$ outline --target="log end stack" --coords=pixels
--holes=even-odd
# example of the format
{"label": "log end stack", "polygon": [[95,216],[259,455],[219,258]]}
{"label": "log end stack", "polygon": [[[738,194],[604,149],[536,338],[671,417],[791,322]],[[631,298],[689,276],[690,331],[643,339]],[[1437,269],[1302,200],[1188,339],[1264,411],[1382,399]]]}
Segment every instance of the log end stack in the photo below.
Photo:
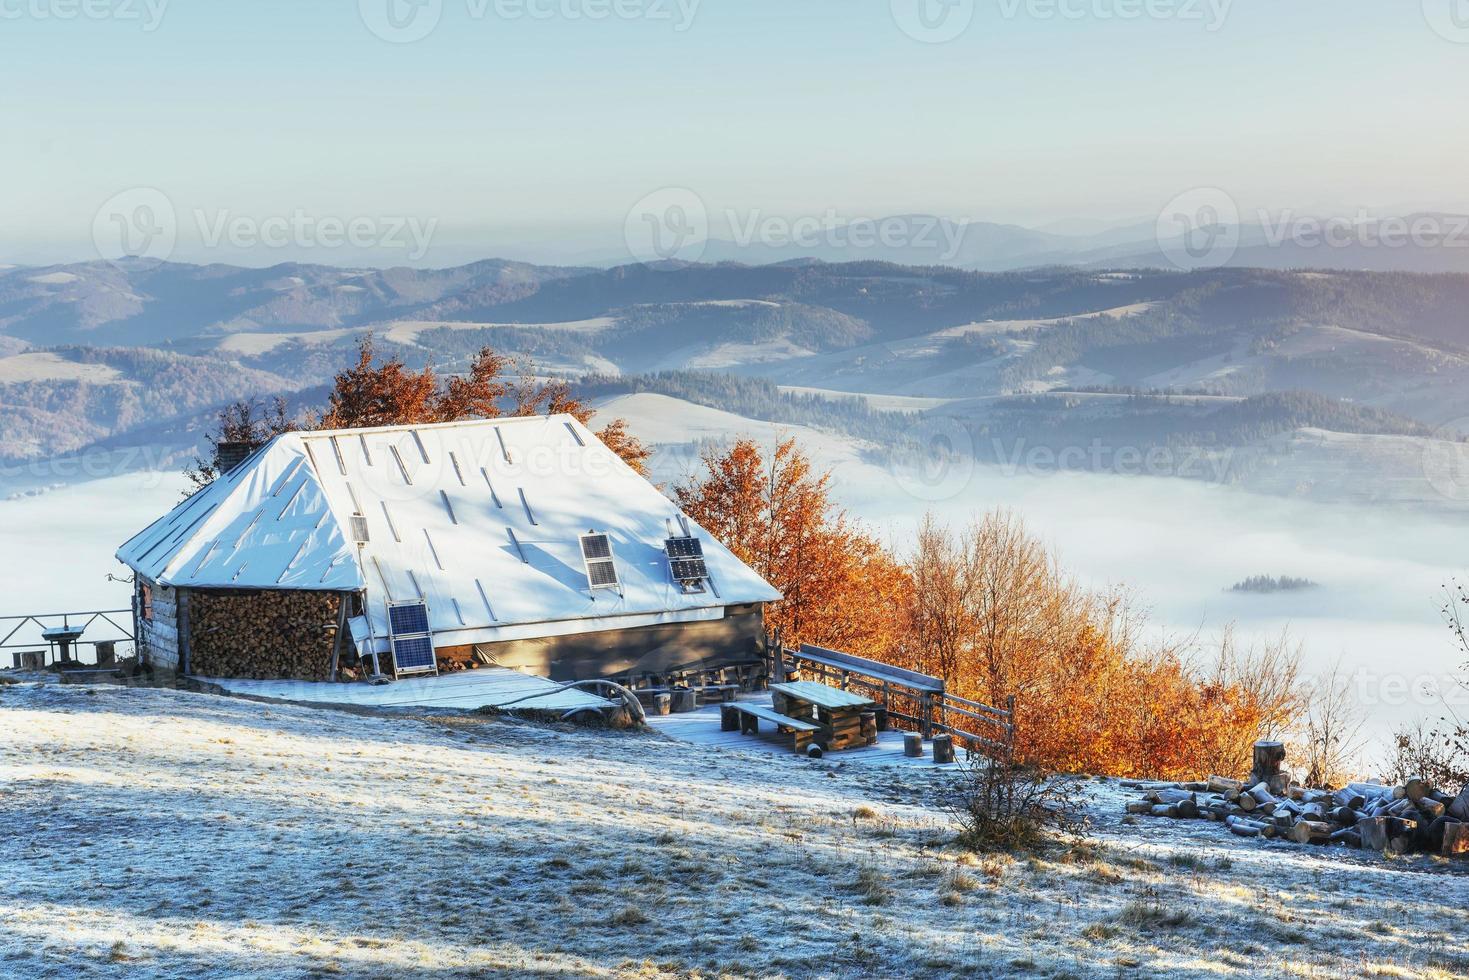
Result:
{"label": "log end stack", "polygon": [[343,598],[338,593],[301,591],[219,592],[189,591],[189,629],[191,669],[197,676],[322,681],[329,679],[339,605]]}
{"label": "log end stack", "polygon": [[1338,790],[1307,788],[1296,783],[1280,768],[1285,756],[1280,743],[1260,743],[1255,754],[1255,764],[1249,780],[1237,780],[1215,775],[1197,782],[1128,782],[1123,785],[1142,791],[1143,799],[1128,804],[1127,813],[1175,819],[1199,818],[1224,823],[1231,833],[1244,837],[1279,838],[1299,844],[1346,846],[1379,853],[1425,853],[1469,858],[1469,786],[1453,797],[1415,776],[1397,787],[1378,783],[1352,783]]}

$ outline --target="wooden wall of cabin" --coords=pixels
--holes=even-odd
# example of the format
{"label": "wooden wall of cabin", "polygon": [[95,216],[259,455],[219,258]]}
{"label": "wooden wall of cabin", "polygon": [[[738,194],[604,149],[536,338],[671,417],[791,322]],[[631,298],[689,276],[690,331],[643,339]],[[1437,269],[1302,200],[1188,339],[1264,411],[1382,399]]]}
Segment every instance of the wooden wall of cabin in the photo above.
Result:
{"label": "wooden wall of cabin", "polygon": [[195,676],[258,679],[328,680],[342,594],[331,592],[276,591],[213,591],[189,590],[187,608],[189,672]]}
{"label": "wooden wall of cabin", "polygon": [[[724,618],[714,621],[670,624],[558,637],[477,645],[497,665],[521,670],[560,681],[615,678],[638,673],[664,673],[669,671],[749,663],[762,659],[764,638],[763,606],[753,604],[728,607]],[[473,658],[474,646],[438,648],[439,660],[468,664]]]}
{"label": "wooden wall of cabin", "polygon": [[134,598],[137,611],[138,642],[142,661],[157,671],[172,673],[180,670],[180,595],[178,590],[139,577]]}

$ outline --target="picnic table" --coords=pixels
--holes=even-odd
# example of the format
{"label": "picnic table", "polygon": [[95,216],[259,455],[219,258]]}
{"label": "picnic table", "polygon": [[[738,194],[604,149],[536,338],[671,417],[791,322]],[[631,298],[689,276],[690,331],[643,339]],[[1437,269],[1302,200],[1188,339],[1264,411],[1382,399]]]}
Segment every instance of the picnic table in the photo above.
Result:
{"label": "picnic table", "polygon": [[[724,731],[740,730],[743,735],[759,735],[759,724],[762,720],[775,726],[778,734],[790,737],[793,750],[799,753],[810,753],[817,737],[821,732],[821,727],[813,722],[790,717],[759,705],[735,702],[721,704],[722,727]],[[820,755],[819,747],[815,754]]]}
{"label": "picnic table", "polygon": [[821,728],[817,738],[827,750],[834,751],[877,744],[877,704],[869,698],[817,682],[803,681],[771,684],[773,707],[781,715],[807,722],[814,722]]}

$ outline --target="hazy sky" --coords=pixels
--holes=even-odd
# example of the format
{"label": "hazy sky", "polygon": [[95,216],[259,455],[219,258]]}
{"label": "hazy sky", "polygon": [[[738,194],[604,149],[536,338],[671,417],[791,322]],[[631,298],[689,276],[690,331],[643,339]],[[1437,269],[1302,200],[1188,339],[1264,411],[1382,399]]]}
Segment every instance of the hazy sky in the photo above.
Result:
{"label": "hazy sky", "polygon": [[619,235],[628,209],[648,193],[670,186],[693,188],[713,212],[871,216],[914,211],[1033,224],[1069,217],[1147,219],[1172,197],[1194,186],[1221,186],[1247,207],[1462,207],[1469,132],[1469,2],[1460,0],[1090,0],[862,0],[415,0],[286,0],[0,0],[0,79],[4,88],[0,206],[8,220],[0,255],[11,262],[94,257],[93,220],[106,200],[133,187],[158,188],[178,211],[182,257],[193,258],[201,228],[226,218],[288,216],[436,220],[439,242],[503,253],[515,241],[594,249]]}

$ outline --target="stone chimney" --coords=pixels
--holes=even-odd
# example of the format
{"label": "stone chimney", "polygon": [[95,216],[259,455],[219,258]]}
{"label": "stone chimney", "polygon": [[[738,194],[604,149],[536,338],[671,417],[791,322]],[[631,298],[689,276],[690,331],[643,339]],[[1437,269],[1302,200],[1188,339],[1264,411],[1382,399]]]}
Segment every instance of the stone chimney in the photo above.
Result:
{"label": "stone chimney", "polygon": [[242,441],[220,442],[217,447],[217,457],[218,475],[224,476],[236,468],[258,448],[257,443]]}

